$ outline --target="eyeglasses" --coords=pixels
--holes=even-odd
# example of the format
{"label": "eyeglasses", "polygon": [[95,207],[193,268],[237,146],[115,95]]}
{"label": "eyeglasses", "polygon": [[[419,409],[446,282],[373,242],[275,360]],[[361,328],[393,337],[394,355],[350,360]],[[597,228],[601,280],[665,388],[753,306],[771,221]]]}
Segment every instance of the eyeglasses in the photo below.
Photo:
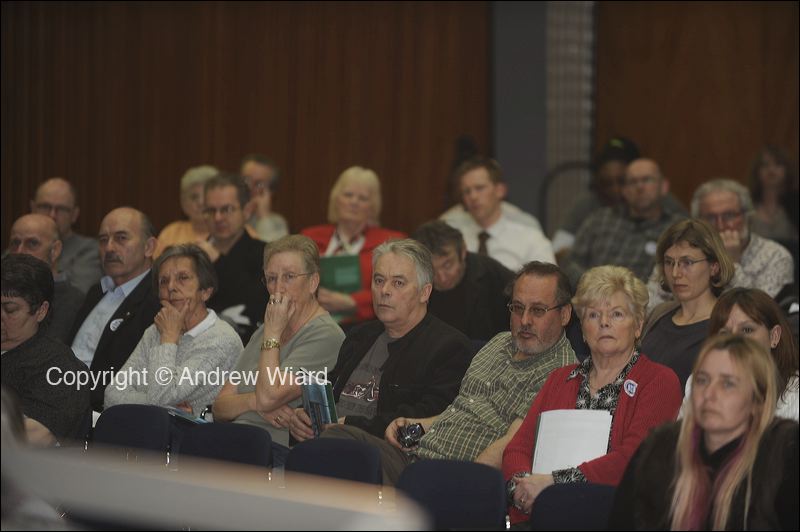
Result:
{"label": "eyeglasses", "polygon": [[658,181],[658,178],[654,176],[644,176],[640,178],[623,179],[622,184],[623,187],[633,187],[639,185],[649,185],[654,183]]}
{"label": "eyeglasses", "polygon": [[[539,318],[543,317],[548,312],[563,307],[569,303],[563,303],[552,307],[533,306],[526,308],[534,317]],[[521,318],[525,316],[526,307],[519,303],[513,303],[513,302],[506,305],[509,311]]]}
{"label": "eyeglasses", "polygon": [[73,207],[70,207],[62,205],[54,205],[47,203],[43,202],[34,204],[33,209],[36,213],[48,215],[50,212],[54,211],[58,214],[64,215],[69,214],[73,211]]}
{"label": "eyeglasses", "polygon": [[672,271],[675,265],[677,264],[679,269],[683,272],[688,271],[694,264],[705,261],[710,260],[706,258],[700,259],[691,259],[687,257],[682,257],[676,260],[667,257],[663,259],[663,267],[665,271]]}
{"label": "eyeglasses", "polygon": [[239,210],[240,208],[239,206],[231,205],[226,205],[220,208],[206,207],[203,210],[203,215],[208,218],[213,218],[218,211],[223,217],[228,217],[233,213]]}
{"label": "eyeglasses", "polygon": [[721,213],[717,214],[713,213],[709,213],[701,216],[701,218],[707,222],[712,225],[716,225],[718,221],[723,223],[721,224],[728,224],[733,222],[742,217],[743,211],[728,211]]}
{"label": "eyeglasses", "polygon": [[[177,284],[181,286],[185,285],[195,278],[194,276],[184,273],[178,273],[174,278]],[[173,277],[162,276],[158,280],[158,286],[164,288],[168,287]]]}
{"label": "eyeglasses", "polygon": [[279,277],[282,282],[287,285],[292,284],[296,278],[303,276],[312,275],[313,272],[300,273],[286,272],[279,276],[273,275],[262,276],[261,280],[264,285],[268,287],[273,284],[277,283]]}

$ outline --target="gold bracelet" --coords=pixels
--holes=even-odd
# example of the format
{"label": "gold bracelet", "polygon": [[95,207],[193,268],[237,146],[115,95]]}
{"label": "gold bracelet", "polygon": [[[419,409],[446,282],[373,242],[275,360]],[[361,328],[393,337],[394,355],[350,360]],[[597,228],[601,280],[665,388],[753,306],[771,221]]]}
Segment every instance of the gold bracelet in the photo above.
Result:
{"label": "gold bracelet", "polygon": [[261,350],[274,349],[280,349],[281,345],[279,340],[274,338],[270,338],[263,341],[261,345]]}

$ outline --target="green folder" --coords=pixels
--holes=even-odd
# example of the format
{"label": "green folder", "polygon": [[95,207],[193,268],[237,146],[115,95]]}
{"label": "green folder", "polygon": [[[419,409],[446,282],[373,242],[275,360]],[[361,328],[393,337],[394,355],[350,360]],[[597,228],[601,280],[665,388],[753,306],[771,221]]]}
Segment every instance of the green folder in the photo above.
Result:
{"label": "green folder", "polygon": [[[355,292],[361,290],[361,272],[359,259],[359,255],[337,255],[339,256],[321,257],[320,261],[321,273],[320,285],[328,290],[350,294]],[[356,313],[335,313],[331,315],[337,322],[341,322],[347,318],[352,316]]]}

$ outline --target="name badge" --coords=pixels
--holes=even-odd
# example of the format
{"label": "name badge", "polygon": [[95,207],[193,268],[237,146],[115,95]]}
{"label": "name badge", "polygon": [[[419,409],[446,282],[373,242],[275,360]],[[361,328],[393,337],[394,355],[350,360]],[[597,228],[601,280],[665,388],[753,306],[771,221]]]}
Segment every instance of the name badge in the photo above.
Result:
{"label": "name badge", "polygon": [[628,379],[623,383],[623,388],[626,394],[631,397],[634,397],[638,385],[634,380]]}
{"label": "name badge", "polygon": [[110,322],[110,331],[115,332],[123,322],[125,320],[122,318],[117,318],[119,319],[115,319]]}

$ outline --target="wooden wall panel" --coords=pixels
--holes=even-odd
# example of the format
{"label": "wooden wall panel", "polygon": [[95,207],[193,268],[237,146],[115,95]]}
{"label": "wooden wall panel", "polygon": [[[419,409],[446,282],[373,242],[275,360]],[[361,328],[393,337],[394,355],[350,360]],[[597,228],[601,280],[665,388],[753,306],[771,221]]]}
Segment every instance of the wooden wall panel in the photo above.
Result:
{"label": "wooden wall panel", "polygon": [[408,231],[440,212],[455,137],[470,133],[482,147],[488,145],[489,112],[488,11],[487,2],[251,2],[199,3],[3,2],[2,11],[2,237],[4,247],[12,220],[25,211],[39,181],[63,174],[77,185],[82,212],[77,229],[94,235],[104,212],[125,203],[145,210],[159,227],[179,217],[178,180],[187,167],[207,162],[232,171],[246,152],[263,152],[275,158],[285,174],[274,203],[296,229],[325,221],[329,188],[343,168],[356,164],[374,168],[381,177],[384,189],[383,225]]}
{"label": "wooden wall panel", "polygon": [[797,162],[798,152],[798,2],[599,2],[597,6],[596,79],[596,145],[603,143],[612,135],[624,134],[637,141],[644,153],[659,161],[670,180],[674,192],[687,203],[698,184],[712,177],[725,176],[747,182],[750,164],[761,144],[775,143],[784,147]]}

